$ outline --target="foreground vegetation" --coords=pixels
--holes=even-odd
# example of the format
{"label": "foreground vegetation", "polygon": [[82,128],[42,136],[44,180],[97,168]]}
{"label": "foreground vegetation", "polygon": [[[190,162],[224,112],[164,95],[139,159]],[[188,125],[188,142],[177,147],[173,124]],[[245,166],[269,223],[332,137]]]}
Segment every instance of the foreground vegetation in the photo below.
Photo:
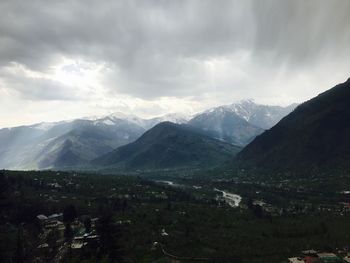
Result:
{"label": "foreground vegetation", "polygon": [[[192,177],[179,179],[175,178],[172,183],[152,180],[134,176],[119,176],[91,174],[83,174],[72,172],[35,171],[29,172],[1,171],[0,176],[0,256],[3,262],[170,262],[173,256],[190,262],[198,260],[210,262],[283,262],[287,257],[297,254],[302,250],[311,249],[330,251],[346,247],[350,244],[350,230],[349,195],[342,193],[331,192],[326,188],[317,190],[291,182],[283,182],[259,183],[254,181],[197,179]],[[63,213],[63,227],[45,229],[38,221],[38,215],[50,215]],[[242,201],[238,207],[232,207],[223,200],[215,189],[225,190],[242,196]],[[85,233],[94,233],[98,238],[97,242],[89,243],[78,249],[71,247],[76,238]]]}

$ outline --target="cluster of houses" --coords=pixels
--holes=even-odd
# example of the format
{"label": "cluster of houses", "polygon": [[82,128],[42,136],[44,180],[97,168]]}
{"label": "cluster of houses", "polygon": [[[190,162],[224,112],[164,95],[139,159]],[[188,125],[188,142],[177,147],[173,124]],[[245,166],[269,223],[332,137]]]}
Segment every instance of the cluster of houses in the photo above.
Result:
{"label": "cluster of houses", "polygon": [[265,202],[266,201],[260,200],[253,200],[252,204],[254,205],[252,206],[257,206],[261,207],[261,208],[265,214],[271,215],[275,216],[280,215],[283,213],[283,209],[275,207],[270,204]]}
{"label": "cluster of houses", "polygon": [[339,250],[337,254],[334,253],[318,252],[314,250],[308,250],[302,252],[301,256],[297,257],[293,257],[288,259],[288,263],[350,263],[350,253],[348,253],[344,251],[340,251]]}
{"label": "cluster of houses", "polygon": [[285,214],[285,213],[290,214],[307,214],[310,212],[330,212],[334,214],[337,214],[341,216],[348,215],[350,214],[350,203],[345,203],[343,202],[336,205],[319,205],[315,207],[314,208],[312,204],[305,204],[302,206],[296,204],[296,205],[291,204],[290,206],[286,208],[282,208],[274,206],[262,200],[253,200],[252,204],[255,206],[259,206],[264,212],[265,213],[274,216],[279,216]]}
{"label": "cluster of houses", "polygon": [[[84,218],[77,219],[76,217],[75,221],[70,224],[73,234],[73,236],[69,243],[66,242],[65,236],[66,226],[63,222],[63,213],[49,215],[48,217],[42,214],[37,216],[37,220],[42,230],[40,237],[41,243],[37,248],[42,250],[45,249],[52,249],[51,245],[58,247],[68,244],[72,250],[78,250],[83,248],[88,245],[97,245],[99,241],[99,237],[96,233],[96,225],[98,218],[91,219],[91,227],[89,232],[87,232],[83,222]],[[49,237],[51,232],[56,232],[56,237],[55,244],[50,244]]]}
{"label": "cluster of houses", "polygon": [[77,220],[74,222],[76,223],[75,228],[77,230],[75,235],[71,244],[71,248],[74,249],[79,250],[77,249],[82,249],[87,246],[90,246],[97,247],[99,241],[99,237],[96,232],[96,224],[98,220],[98,218],[95,218],[91,219],[91,228],[90,232],[86,232],[86,230],[81,221]]}
{"label": "cluster of houses", "polygon": [[53,214],[49,216],[48,216],[41,214],[37,216],[37,220],[43,231],[43,237],[46,237],[50,232],[55,230],[59,232],[57,233],[62,233],[62,237],[65,229],[65,226],[63,222],[63,213],[58,213],[60,214]]}

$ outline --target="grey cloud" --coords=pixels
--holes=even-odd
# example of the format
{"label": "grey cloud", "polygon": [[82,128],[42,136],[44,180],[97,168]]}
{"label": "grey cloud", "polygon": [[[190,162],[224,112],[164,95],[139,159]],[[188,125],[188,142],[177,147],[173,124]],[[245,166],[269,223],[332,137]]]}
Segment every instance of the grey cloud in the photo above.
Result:
{"label": "grey cloud", "polygon": [[350,56],[350,50],[347,48],[350,40],[350,18],[349,14],[350,8],[350,1],[344,0],[329,1],[325,0],[297,0],[289,1],[268,0],[264,1],[254,1],[253,9],[256,28],[255,47],[254,51],[258,54],[267,53],[275,62],[278,60],[282,62],[286,61],[291,64],[298,67],[306,65],[309,66],[315,61],[319,62],[319,58],[323,58],[329,55],[333,60],[345,55]]}
{"label": "grey cloud", "polygon": [[[62,56],[82,59],[109,64],[112,71],[106,79],[105,84],[112,92],[128,94],[136,97],[151,98],[162,96],[189,96],[212,91],[202,66],[198,63],[213,58],[230,56],[241,51],[253,52],[249,62],[254,65],[253,73],[260,67],[267,67],[270,74],[283,65],[293,69],[312,67],[326,59],[337,58],[345,60],[350,58],[349,50],[347,46],[350,39],[350,2],[346,0],[283,0],[248,0],[242,1],[220,0],[136,1],[45,1],[33,0],[30,4],[18,0],[0,2],[0,66],[6,66],[10,62],[21,63],[31,69],[44,72]],[[68,98],[74,92],[68,89],[58,88],[52,89],[48,95],[43,87],[49,83],[33,83],[32,88],[39,97],[42,92],[44,98]],[[28,81],[19,77],[12,87],[24,94],[24,89],[20,83]],[[242,83],[243,88],[235,87],[236,92],[244,91],[244,84],[240,79],[233,84]]]}
{"label": "grey cloud", "polygon": [[43,100],[78,100],[79,98],[72,88],[64,85],[59,82],[50,79],[44,78],[36,78],[30,77],[20,74],[15,74],[5,69],[0,71],[0,88],[7,90],[8,93],[14,93],[18,95],[22,99],[38,101]]}

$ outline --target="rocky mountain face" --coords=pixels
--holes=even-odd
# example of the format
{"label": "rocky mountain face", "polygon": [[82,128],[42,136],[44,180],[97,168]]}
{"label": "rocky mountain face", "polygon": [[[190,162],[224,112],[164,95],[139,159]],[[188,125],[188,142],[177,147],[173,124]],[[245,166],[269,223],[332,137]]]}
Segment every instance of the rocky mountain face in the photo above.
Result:
{"label": "rocky mountain face", "polygon": [[220,140],[228,142],[232,144],[244,146],[254,139],[257,135],[261,134],[264,130],[251,124],[244,119],[239,116],[229,108],[225,107],[219,107],[214,109],[210,110],[196,116],[188,122],[188,124],[201,130],[205,132],[209,135]]}
{"label": "rocky mountain face", "polygon": [[257,104],[250,100],[247,100],[225,106],[214,108],[197,115],[188,122],[189,125],[201,129],[216,138],[234,144],[244,146],[251,142],[257,135],[261,134],[264,130],[269,129],[285,116],[293,110],[296,106],[295,104],[285,107],[261,105]]}
{"label": "rocky mountain face", "polygon": [[254,101],[250,100],[245,100],[229,105],[228,108],[251,124],[262,129],[266,130],[271,128],[275,125],[284,117],[294,110],[298,104],[292,104],[286,107],[278,106],[263,105],[254,103]]}

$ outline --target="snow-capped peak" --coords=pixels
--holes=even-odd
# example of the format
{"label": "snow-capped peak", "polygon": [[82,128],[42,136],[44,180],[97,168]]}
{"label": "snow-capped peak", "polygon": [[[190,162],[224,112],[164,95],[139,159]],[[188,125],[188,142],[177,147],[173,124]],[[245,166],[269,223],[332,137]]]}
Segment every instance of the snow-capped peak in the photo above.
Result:
{"label": "snow-capped peak", "polygon": [[58,123],[52,122],[42,122],[37,124],[36,124],[31,127],[33,127],[40,130],[46,131],[53,127],[53,126],[57,124]]}
{"label": "snow-capped peak", "polygon": [[108,117],[118,119],[128,120],[137,119],[141,119],[135,115],[123,113],[121,112],[114,112],[116,113],[109,114]]}
{"label": "snow-capped peak", "polygon": [[162,122],[167,121],[179,124],[186,123],[188,122],[191,117],[191,116],[179,113],[169,113],[162,116],[153,118],[150,120],[157,120],[158,122]]}

